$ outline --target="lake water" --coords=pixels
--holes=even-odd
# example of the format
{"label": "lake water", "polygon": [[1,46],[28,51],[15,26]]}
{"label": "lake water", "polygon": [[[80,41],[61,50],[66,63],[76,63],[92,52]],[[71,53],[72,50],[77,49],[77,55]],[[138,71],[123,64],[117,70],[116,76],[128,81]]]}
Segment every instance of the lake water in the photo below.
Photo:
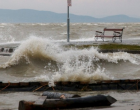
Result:
{"label": "lake water", "polygon": [[[46,81],[50,82],[50,86],[54,85],[53,82],[58,81],[85,81],[91,83],[97,80],[116,79],[140,79],[140,55],[136,54],[130,54],[125,52],[109,53],[100,53],[97,48],[93,47],[80,49],[75,47],[69,48],[65,45],[64,45],[67,40],[67,27],[66,23],[62,23],[56,24],[52,23],[44,24],[39,23],[37,24],[12,24],[0,23],[0,44],[6,47],[10,46],[15,47],[15,50],[11,56],[0,56],[0,81],[5,82],[12,82],[42,81]],[[75,42],[81,42],[85,41],[89,42],[94,41],[95,30],[102,31],[104,27],[113,28],[121,28],[125,27],[123,34],[123,39],[135,39],[139,40],[140,34],[140,23],[81,23],[72,23],[70,26],[70,41]],[[11,98],[11,96],[6,95],[5,98]],[[84,94],[88,96],[88,93]],[[115,97],[117,93],[114,93]],[[1,97],[1,99],[5,97]],[[2,103],[0,100],[0,104]]]}

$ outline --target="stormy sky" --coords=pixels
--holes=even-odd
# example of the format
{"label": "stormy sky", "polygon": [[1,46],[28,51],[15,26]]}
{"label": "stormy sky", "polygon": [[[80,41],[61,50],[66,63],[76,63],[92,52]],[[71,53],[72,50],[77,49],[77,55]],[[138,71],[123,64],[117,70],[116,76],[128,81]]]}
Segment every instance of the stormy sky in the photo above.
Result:
{"label": "stormy sky", "polygon": [[[87,15],[100,18],[100,17],[104,17],[112,15],[116,15],[121,14],[128,15],[128,16],[140,18],[140,12],[139,14],[140,8],[140,0],[72,0],[72,7],[70,7],[70,13],[76,14],[79,15]],[[67,0],[0,0],[0,9],[32,9],[39,10],[50,11],[60,13],[67,13]]]}

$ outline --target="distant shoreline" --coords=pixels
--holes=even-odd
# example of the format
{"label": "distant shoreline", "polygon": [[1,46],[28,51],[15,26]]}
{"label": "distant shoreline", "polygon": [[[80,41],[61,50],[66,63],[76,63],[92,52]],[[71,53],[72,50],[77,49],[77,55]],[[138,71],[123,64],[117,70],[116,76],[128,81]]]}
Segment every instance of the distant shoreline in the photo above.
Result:
{"label": "distant shoreline", "polygon": [[[41,11],[29,9],[9,10],[11,9],[0,9],[0,15],[1,13],[0,19],[0,23],[60,23],[67,22],[67,13],[57,13],[49,11]],[[102,22],[107,23],[131,23],[140,22],[140,18],[136,18],[130,17],[126,15],[114,15],[101,18],[97,18],[89,16],[80,15],[70,14],[70,22],[75,23],[93,23],[91,22],[98,23]]]}

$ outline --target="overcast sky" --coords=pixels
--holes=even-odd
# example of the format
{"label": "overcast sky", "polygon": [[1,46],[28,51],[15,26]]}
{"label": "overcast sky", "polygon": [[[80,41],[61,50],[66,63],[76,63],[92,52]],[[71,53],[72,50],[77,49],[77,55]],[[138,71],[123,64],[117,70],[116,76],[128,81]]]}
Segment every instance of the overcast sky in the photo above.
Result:
{"label": "overcast sky", "polygon": [[[123,14],[133,17],[137,17],[140,18],[140,0],[72,0],[72,7],[70,7],[70,13],[76,14],[79,15],[87,15],[95,17],[104,17],[112,15]],[[67,13],[67,0],[0,0],[0,8],[3,9],[33,9],[38,10],[51,11],[59,13]]]}

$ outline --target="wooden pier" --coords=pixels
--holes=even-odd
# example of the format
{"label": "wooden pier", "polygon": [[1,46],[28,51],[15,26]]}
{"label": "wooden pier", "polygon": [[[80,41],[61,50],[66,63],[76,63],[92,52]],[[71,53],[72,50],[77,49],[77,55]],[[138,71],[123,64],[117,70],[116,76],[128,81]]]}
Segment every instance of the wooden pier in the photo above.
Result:
{"label": "wooden pier", "polygon": [[53,90],[68,91],[92,91],[109,90],[140,90],[140,79],[123,79],[119,80],[110,80],[96,81],[96,83],[89,84],[88,82],[55,82],[55,86],[54,87],[50,87],[49,84],[49,82],[15,82],[8,82],[6,83],[0,82],[0,92],[10,91],[14,91],[18,92],[22,91],[23,92],[28,91],[32,92],[39,91],[49,91]]}

